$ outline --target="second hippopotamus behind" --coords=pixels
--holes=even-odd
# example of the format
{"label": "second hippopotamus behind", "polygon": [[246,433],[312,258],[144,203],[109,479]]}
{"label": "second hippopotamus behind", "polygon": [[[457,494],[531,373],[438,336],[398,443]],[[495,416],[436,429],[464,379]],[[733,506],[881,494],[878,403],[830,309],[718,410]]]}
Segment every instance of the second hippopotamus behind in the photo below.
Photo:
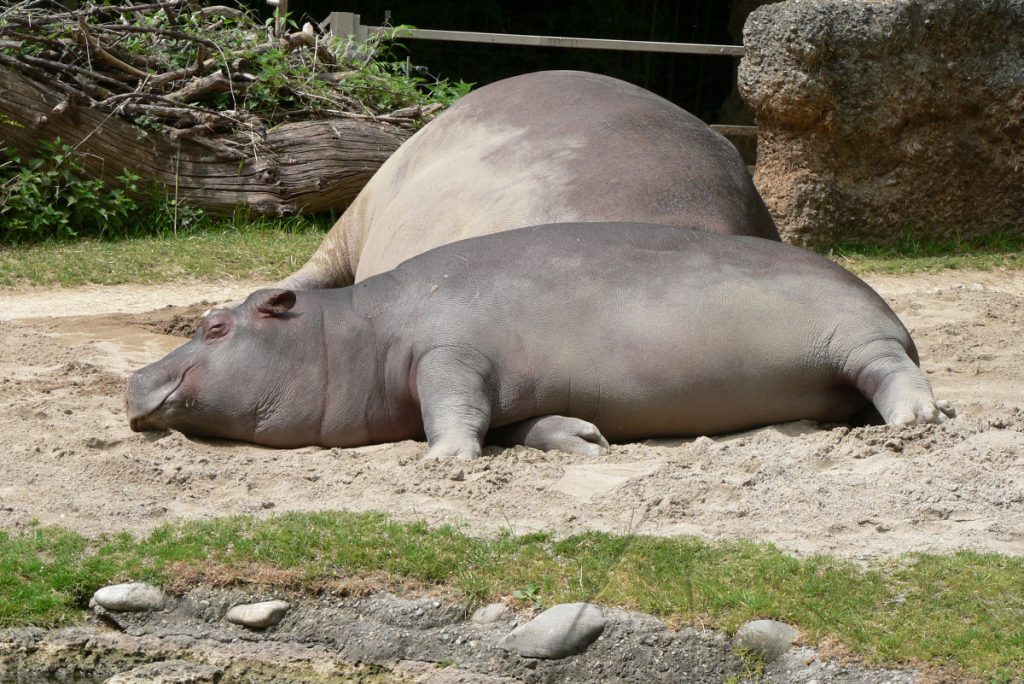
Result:
{"label": "second hippopotamus behind", "polygon": [[405,261],[393,270],[346,288],[320,291],[262,290],[234,309],[213,310],[191,342],[131,376],[127,409],[133,430],[173,428],[186,433],[243,440],[274,446],[350,446],[427,437],[430,457],[477,457],[488,433],[493,441],[596,454],[610,440],[724,433],[792,420],[844,421],[871,402],[886,423],[939,422],[955,414],[949,403],[935,400],[909,333],[885,302],[866,284],[821,256],[771,241],[644,224],[606,223],[535,226],[452,243]]}

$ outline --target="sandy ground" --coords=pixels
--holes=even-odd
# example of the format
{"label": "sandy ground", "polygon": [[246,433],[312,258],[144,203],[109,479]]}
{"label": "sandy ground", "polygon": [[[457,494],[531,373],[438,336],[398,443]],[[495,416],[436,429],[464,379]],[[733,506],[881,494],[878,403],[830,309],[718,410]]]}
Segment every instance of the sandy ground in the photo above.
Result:
{"label": "sandy ground", "polygon": [[943,426],[849,428],[798,422],[726,436],[617,445],[598,460],[525,449],[486,449],[484,458],[472,463],[423,462],[424,444],[407,442],[350,450],[313,448],[274,450],[234,443],[193,440],[175,432],[132,434],[121,406],[127,374],[184,342],[178,334],[208,302],[239,298],[259,283],[200,284],[0,291],[0,528],[17,528],[35,519],[93,533],[118,530],[144,531],[171,520],[248,513],[262,516],[290,510],[386,510],[403,519],[456,522],[472,532],[555,530],[565,534],[590,529],[772,542],[798,555],[826,552],[863,559],[910,551],[947,552],[965,548],[1016,554],[1024,550],[1024,273],[947,272],[943,274],[868,278],[911,328],[937,395],[955,402],[962,415]]}

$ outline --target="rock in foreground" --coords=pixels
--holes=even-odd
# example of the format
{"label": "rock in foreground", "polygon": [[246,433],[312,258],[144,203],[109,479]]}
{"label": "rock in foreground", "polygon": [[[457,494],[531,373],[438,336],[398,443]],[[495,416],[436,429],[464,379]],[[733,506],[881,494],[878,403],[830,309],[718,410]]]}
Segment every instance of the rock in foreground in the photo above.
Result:
{"label": "rock in foreground", "polygon": [[263,629],[278,624],[284,617],[290,608],[290,603],[278,600],[274,600],[257,603],[237,605],[229,609],[225,617],[229,622],[256,629]]}
{"label": "rock in foreground", "polygon": [[760,655],[766,663],[770,663],[778,658],[789,649],[797,636],[797,631],[789,625],[775,620],[756,620],[744,624],[737,632],[733,641],[734,648]]}
{"label": "rock in foreground", "polygon": [[112,611],[122,612],[160,610],[164,606],[166,598],[161,589],[141,582],[112,585],[100,589],[93,595],[93,601],[102,608]]}
{"label": "rock in foreground", "polygon": [[557,605],[545,611],[529,622],[515,629],[498,642],[498,647],[525,657],[551,659],[558,659],[583,652],[602,632],[606,624],[606,620],[601,609],[596,605],[585,603],[574,603]]}

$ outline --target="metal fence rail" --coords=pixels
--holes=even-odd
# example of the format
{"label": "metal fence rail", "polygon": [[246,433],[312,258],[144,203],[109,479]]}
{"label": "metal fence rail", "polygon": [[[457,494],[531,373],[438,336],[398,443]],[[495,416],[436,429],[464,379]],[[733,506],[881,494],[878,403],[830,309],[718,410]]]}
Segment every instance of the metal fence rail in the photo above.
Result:
{"label": "metal fence rail", "polygon": [[[606,50],[635,51],[713,56],[742,57],[745,51],[743,46],[604,39],[571,37],[421,29],[403,29],[398,35],[404,38],[475,43]],[[365,40],[370,34],[380,31],[385,27],[363,25],[359,14],[347,12],[332,12],[320,25],[333,35],[342,37],[351,36],[360,41]],[[712,128],[729,137],[756,137],[757,126],[712,125]]]}
{"label": "metal fence rail", "polygon": [[[402,30],[398,36],[413,39],[528,46],[668,53],[742,57],[744,53],[744,46],[605,39],[572,37],[436,30],[415,28]],[[338,36],[353,36],[358,40],[363,40],[371,33],[379,31],[384,27],[362,25],[358,14],[346,12],[332,12],[320,25],[325,28],[329,27],[331,34]]]}

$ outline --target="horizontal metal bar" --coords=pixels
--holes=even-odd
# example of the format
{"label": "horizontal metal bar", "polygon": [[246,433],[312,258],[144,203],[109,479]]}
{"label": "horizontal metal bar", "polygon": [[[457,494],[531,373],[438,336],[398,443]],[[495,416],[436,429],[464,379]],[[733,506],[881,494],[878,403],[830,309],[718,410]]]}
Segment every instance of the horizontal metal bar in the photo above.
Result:
{"label": "horizontal metal bar", "polygon": [[[692,54],[703,55],[720,55],[738,57],[744,56],[744,46],[641,41],[531,35],[418,29],[404,29],[397,34],[402,37],[416,39],[479,43],[569,48]],[[367,26],[367,31],[372,32],[386,30],[382,27]]]}
{"label": "horizontal metal bar", "polygon": [[718,124],[714,124],[710,127],[724,136],[757,136],[757,126],[738,125]]}

